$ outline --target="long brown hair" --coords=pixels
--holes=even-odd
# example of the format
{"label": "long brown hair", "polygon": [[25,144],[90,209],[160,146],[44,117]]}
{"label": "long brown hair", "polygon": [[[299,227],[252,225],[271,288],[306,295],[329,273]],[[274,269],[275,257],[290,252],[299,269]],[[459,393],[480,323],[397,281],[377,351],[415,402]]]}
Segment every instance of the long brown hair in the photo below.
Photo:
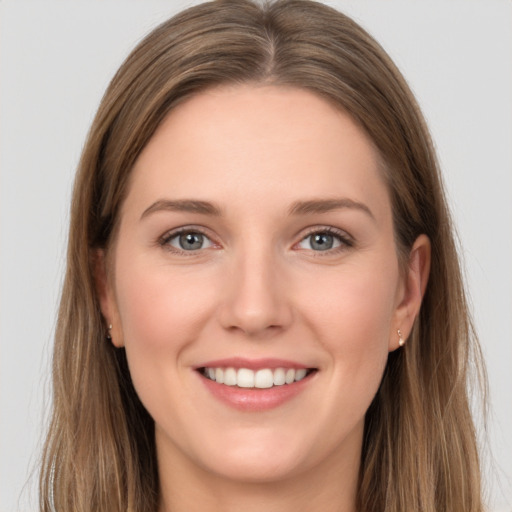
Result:
{"label": "long brown hair", "polygon": [[452,229],[436,158],[425,121],[406,82],[382,48],[354,21],[329,7],[307,0],[279,0],[261,5],[247,0],[212,1],[186,10],[155,29],[130,54],[109,85],[92,125],[78,169],[72,204],[66,274],[59,313],[53,362],[53,413],[43,457],[40,485],[41,511],[108,512],[157,512],[159,496],[153,421],[139,401],[131,382],[123,349],[117,349],[105,339],[106,328],[95,292],[93,256],[97,248],[108,249],[112,242],[134,162],[165,116],[182,100],[209,87],[223,84],[262,83],[299,87],[310,90],[353,116],[378,147],[392,203],[398,256],[405,256],[418,235],[425,233],[432,243],[431,274],[422,307],[405,350],[391,352],[381,386],[366,415],[357,505],[360,512],[387,512],[482,511],[478,453],[467,393],[470,362],[481,363],[469,316]]}

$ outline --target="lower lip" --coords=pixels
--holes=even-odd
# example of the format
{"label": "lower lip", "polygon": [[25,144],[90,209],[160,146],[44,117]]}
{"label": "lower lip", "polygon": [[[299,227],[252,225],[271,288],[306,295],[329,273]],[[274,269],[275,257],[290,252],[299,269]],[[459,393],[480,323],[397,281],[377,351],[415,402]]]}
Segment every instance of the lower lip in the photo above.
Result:
{"label": "lower lip", "polygon": [[256,412],[270,410],[279,406],[291,400],[305,389],[310,383],[313,377],[318,372],[312,372],[302,380],[289,384],[262,389],[256,388],[242,388],[235,386],[230,386],[218,383],[198,374],[206,387],[214,396],[222,402],[230,406],[239,410]]}

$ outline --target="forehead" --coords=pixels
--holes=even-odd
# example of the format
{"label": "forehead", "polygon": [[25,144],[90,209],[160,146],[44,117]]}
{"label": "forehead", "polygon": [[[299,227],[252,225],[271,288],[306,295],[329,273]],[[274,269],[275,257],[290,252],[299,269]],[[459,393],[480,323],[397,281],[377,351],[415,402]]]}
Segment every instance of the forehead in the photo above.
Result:
{"label": "forehead", "polygon": [[168,195],[181,198],[216,199],[227,204],[250,199],[263,206],[273,201],[284,208],[286,204],[305,196],[348,195],[354,200],[387,199],[387,193],[379,163],[378,153],[368,136],[349,115],[311,92],[302,89],[271,86],[238,85],[213,88],[190,98],[175,108],[161,124],[139,157],[134,167],[127,202],[138,203],[139,210],[146,202]]}

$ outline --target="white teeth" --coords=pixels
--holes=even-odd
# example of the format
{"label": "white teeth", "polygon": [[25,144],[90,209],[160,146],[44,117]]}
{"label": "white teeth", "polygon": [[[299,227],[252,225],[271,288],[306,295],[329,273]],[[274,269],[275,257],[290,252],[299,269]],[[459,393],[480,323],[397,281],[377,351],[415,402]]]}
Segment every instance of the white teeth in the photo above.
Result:
{"label": "white teeth", "polygon": [[274,385],[284,385],[285,383],[285,370],[282,368],[276,368],[278,369],[274,370],[273,377],[273,381]]}
{"label": "white teeth", "polygon": [[211,380],[215,381],[220,384],[224,384],[230,386],[237,386],[243,388],[257,388],[264,389],[300,381],[305,378],[308,373],[307,369],[303,368],[297,370],[292,368],[262,369],[255,371],[244,368],[236,369],[231,367],[225,368],[212,368],[208,367],[203,369],[203,375]]}
{"label": "white teeth", "polygon": [[255,374],[255,387],[260,388],[269,388],[273,386],[273,374],[272,370],[268,369],[258,370]]}
{"label": "white teeth", "polygon": [[237,386],[245,388],[250,388],[254,387],[255,381],[255,375],[253,370],[242,368],[237,371]]}
{"label": "white teeth", "polygon": [[236,386],[237,384],[237,373],[235,369],[233,368],[227,368],[224,372],[224,384],[232,386]]}
{"label": "white teeth", "polygon": [[297,369],[295,373],[295,381],[299,381],[303,379],[306,375],[307,371],[306,369]]}
{"label": "white teeth", "polygon": [[288,369],[286,372],[285,379],[285,383],[287,384],[291,384],[295,379],[295,370],[293,369]]}

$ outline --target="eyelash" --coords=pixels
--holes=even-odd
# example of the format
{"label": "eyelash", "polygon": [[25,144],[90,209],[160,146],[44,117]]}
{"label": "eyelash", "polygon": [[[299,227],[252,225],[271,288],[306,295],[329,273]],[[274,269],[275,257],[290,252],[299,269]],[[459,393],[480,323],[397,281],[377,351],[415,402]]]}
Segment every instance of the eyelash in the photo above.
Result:
{"label": "eyelash", "polygon": [[315,227],[308,230],[305,236],[301,239],[299,243],[316,234],[327,234],[332,236],[340,242],[340,246],[323,251],[317,251],[311,250],[312,255],[315,257],[326,257],[338,254],[354,246],[354,240],[345,232],[333,227],[328,226],[319,228]]}
{"label": "eyelash", "polygon": [[[318,251],[310,250],[315,257],[320,257],[331,256],[344,251],[354,246],[354,240],[345,232],[329,226],[327,227],[315,227],[310,229],[301,239],[298,244],[310,237],[317,234],[326,234],[334,237],[340,242],[340,246],[322,251]],[[212,244],[216,245],[202,229],[192,226],[188,226],[171,231],[159,238],[158,243],[161,247],[172,253],[184,256],[195,256],[201,249],[188,251],[178,249],[170,245],[170,241],[183,234],[200,234],[210,240]]]}
{"label": "eyelash", "polygon": [[193,226],[188,226],[186,227],[182,227],[167,233],[158,240],[158,244],[163,248],[171,253],[176,254],[183,256],[196,256],[199,250],[195,251],[187,251],[178,249],[170,245],[170,241],[179,236],[183,234],[201,234],[210,241],[210,237],[201,229]]}

